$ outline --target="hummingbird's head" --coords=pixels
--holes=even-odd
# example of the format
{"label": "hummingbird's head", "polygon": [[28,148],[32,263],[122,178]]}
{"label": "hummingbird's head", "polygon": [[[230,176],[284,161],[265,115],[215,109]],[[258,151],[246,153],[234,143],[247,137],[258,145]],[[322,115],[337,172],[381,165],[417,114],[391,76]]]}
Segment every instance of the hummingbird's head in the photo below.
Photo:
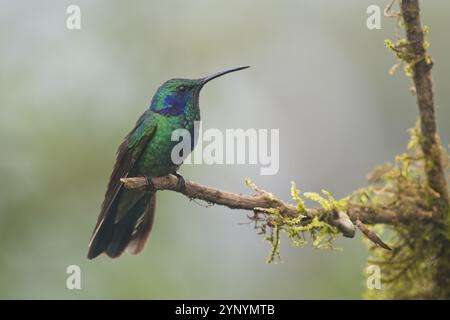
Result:
{"label": "hummingbird's head", "polygon": [[166,115],[178,115],[184,113],[186,107],[190,105],[193,106],[197,106],[200,91],[206,83],[212,80],[228,73],[248,68],[248,66],[231,69],[216,73],[200,79],[172,79],[167,81],[158,89],[153,98],[150,107],[151,111]]}

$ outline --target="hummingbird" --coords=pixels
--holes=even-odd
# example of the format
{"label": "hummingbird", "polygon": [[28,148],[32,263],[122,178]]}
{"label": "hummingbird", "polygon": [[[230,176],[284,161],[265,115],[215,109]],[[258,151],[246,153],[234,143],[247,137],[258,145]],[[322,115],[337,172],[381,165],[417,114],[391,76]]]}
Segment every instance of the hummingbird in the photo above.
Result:
{"label": "hummingbird", "polygon": [[[173,131],[179,129],[187,129],[194,138],[194,121],[200,121],[199,94],[205,83],[229,73],[245,69],[250,66],[243,66],[215,73],[200,79],[172,79],[167,81],[160,86],[152,98],[149,108],[140,116],[135,125],[118,148],[116,161],[109,181],[98,219],[89,244],[88,259],[92,259],[103,253],[112,258],[118,257],[126,250],[134,255],[141,252],[145,245],[153,225],[156,205],[156,190],[151,182],[151,178],[173,174],[178,177],[178,187],[182,190],[185,186],[185,180],[177,171],[181,164],[174,163],[171,157],[172,149],[178,142],[171,139]],[[126,189],[119,179],[134,176],[146,176],[149,186],[143,189]],[[191,153],[197,141],[191,141]],[[184,153],[183,158],[188,156]]]}

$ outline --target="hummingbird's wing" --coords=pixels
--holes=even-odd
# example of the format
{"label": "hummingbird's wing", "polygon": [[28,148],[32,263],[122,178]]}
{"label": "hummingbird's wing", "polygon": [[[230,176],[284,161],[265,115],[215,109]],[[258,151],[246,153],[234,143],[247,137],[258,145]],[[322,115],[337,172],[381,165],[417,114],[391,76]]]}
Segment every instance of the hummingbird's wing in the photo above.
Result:
{"label": "hummingbird's wing", "polygon": [[100,214],[89,244],[89,249],[88,258],[93,258],[102,252],[106,250],[112,238],[114,221],[116,220],[117,203],[116,199],[123,187],[123,185],[120,179],[128,176],[141,156],[144,150],[150,142],[152,137],[156,130],[156,119],[155,115],[152,111],[148,110],[138,119],[135,126],[132,130],[126,137],[118,149],[116,162],[113,169],[103,203]]}

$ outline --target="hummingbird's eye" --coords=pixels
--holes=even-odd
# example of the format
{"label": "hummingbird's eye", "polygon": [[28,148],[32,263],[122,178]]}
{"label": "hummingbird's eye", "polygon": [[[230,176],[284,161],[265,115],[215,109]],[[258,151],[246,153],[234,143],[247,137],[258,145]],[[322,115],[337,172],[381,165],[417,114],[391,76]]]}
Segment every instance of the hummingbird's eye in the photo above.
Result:
{"label": "hummingbird's eye", "polygon": [[180,92],[184,92],[186,89],[186,87],[184,86],[179,86],[178,89]]}

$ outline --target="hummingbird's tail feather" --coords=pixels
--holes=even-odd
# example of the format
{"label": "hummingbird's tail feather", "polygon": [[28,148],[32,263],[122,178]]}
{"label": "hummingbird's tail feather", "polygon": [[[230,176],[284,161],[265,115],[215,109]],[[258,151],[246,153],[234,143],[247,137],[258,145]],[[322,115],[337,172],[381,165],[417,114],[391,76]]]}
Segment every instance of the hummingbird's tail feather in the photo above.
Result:
{"label": "hummingbird's tail feather", "polygon": [[88,258],[92,259],[104,252],[112,258],[119,257],[128,246],[131,253],[136,254],[142,250],[149,235],[153,223],[156,201],[156,194],[147,190],[122,190],[112,205],[108,214],[94,235],[89,249]]}
{"label": "hummingbird's tail feather", "polygon": [[102,253],[106,251],[113,235],[114,227],[115,213],[117,212],[118,202],[119,197],[116,197],[113,201],[109,210],[105,212],[114,214],[106,214],[100,217],[95,228],[90,241],[89,245],[89,249],[87,257],[89,259],[93,259]]}
{"label": "hummingbird's tail feather", "polygon": [[127,251],[133,254],[137,254],[142,251],[146,243],[152,228],[154,219],[156,204],[156,193],[152,193],[148,198],[150,199],[145,210],[142,220],[137,227],[133,233],[131,239],[126,247]]}
{"label": "hummingbird's tail feather", "polygon": [[[105,252],[109,256],[113,258],[120,256],[126,248],[130,245],[130,251],[133,253],[138,253],[143,248],[151,229],[155,210],[155,193],[150,193],[147,191],[138,191],[142,194],[137,201],[124,215],[119,222],[115,224],[112,238]],[[135,246],[136,250],[132,250]]]}

